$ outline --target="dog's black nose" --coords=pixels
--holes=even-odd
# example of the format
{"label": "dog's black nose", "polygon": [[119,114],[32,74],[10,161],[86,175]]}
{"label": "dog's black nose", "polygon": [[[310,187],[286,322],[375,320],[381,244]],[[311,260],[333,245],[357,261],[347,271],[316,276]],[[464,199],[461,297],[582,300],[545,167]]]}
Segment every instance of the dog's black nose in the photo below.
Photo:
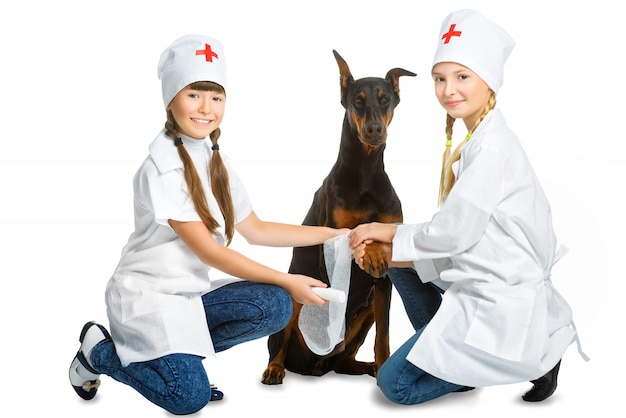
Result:
{"label": "dog's black nose", "polygon": [[378,136],[382,134],[383,130],[384,127],[382,123],[377,122],[373,122],[366,125],[366,129],[368,136]]}

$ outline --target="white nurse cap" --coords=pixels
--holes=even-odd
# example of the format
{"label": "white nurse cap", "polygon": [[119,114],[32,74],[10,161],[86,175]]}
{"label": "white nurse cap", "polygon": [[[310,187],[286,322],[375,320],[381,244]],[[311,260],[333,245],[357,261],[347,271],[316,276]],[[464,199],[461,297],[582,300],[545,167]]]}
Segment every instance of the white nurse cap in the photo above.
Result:
{"label": "white nurse cap", "polygon": [[209,81],[219,84],[226,90],[226,59],[223,46],[219,40],[201,35],[185,35],[175,41],[162,52],[158,65],[158,76],[162,83],[162,94],[164,103],[166,107],[178,92],[191,83],[199,81]]}
{"label": "white nurse cap", "polygon": [[440,31],[433,65],[442,62],[454,62],[466,66],[483,79],[496,94],[503,83],[503,73],[504,65],[515,45],[515,41],[499,26],[486,18],[476,10],[466,9],[450,13],[443,21]]}

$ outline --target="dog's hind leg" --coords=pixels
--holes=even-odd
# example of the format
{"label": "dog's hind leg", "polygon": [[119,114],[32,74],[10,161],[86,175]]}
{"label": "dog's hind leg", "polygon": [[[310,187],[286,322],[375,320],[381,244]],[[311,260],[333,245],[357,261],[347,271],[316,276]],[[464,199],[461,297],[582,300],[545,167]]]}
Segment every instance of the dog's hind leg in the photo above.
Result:
{"label": "dog's hind leg", "polygon": [[[361,310],[351,323],[345,339],[345,353],[334,365],[335,372],[343,374],[361,375],[365,374],[376,376],[378,370],[390,356],[389,333],[389,313],[391,301],[392,287],[391,281],[386,277],[375,281],[374,286],[372,304]],[[356,355],[366,339],[370,329],[375,322],[374,362],[363,362],[356,360]]]}
{"label": "dog's hind leg", "polygon": [[373,304],[362,310],[355,319],[351,323],[345,338],[345,352],[335,360],[333,369],[337,374],[362,375],[366,374],[372,376],[376,376],[376,364],[373,362],[364,362],[356,360],[356,356],[360,347],[362,346],[374,322],[375,314]]}
{"label": "dog's hind leg", "polygon": [[[293,311],[289,324],[281,331],[268,337],[268,348],[270,356],[268,365],[262,376],[262,383],[270,385],[277,385],[282,383],[285,376],[285,369],[304,375],[322,375],[331,370],[325,366],[325,362],[309,350],[299,329],[298,319],[302,305],[293,300]],[[323,266],[323,250],[321,245],[305,247],[297,247],[293,249],[293,257],[289,272],[296,274],[302,274],[328,282],[325,270],[320,270],[320,265]]]}
{"label": "dog's hind leg", "polygon": [[270,354],[269,363],[262,376],[262,383],[269,385],[275,385],[282,384],[285,374],[285,363],[290,341],[293,337],[293,333],[298,331],[298,316],[302,306],[293,300],[293,312],[289,323],[284,329],[268,337],[268,349]]}

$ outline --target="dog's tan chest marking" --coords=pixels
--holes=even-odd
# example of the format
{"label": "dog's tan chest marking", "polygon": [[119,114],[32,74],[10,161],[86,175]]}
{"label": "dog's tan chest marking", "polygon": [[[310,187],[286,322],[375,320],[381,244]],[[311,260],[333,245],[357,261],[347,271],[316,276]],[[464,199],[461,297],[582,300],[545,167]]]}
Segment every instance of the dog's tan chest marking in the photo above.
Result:
{"label": "dog's tan chest marking", "polygon": [[[334,208],[332,212],[333,221],[334,221],[337,228],[353,228],[362,223],[368,222],[372,221],[369,210],[359,210],[340,208]],[[373,221],[387,223],[402,222],[402,216],[398,214],[378,213]]]}
{"label": "dog's tan chest marking", "polygon": [[335,225],[339,228],[352,228],[363,222],[367,217],[369,213],[367,210],[348,210],[344,208],[334,208],[332,214]]}

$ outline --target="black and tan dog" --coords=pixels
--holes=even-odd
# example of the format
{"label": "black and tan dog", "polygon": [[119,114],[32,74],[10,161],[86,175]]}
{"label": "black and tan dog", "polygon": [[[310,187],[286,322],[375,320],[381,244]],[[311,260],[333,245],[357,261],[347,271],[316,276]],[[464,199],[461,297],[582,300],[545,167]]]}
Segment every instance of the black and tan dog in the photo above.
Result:
{"label": "black and tan dog", "polygon": [[[312,205],[304,220],[304,225],[320,225],[341,228],[352,228],[361,223],[372,222],[402,222],[401,203],[384,169],[383,154],[386,146],[387,130],[400,99],[399,92],[399,77],[417,75],[400,68],[391,69],[384,78],[371,77],[354,80],[348,65],[337,52],[333,51],[340,70],[341,104],[346,108],[338,158],[322,185],[315,194]],[[345,317],[345,338],[329,355],[319,356],[308,350],[298,327],[298,316],[302,306],[294,301],[293,314],[288,327],[268,338],[269,362],[261,381],[270,385],[282,384],[286,369],[299,374],[321,376],[330,371],[347,374],[367,374],[375,376],[378,369],[389,356],[389,314],[392,286],[386,275],[387,263],[381,247],[369,245],[365,263],[370,275],[353,263]],[[307,275],[329,283],[324,260],[322,245],[294,249],[289,272]],[[375,362],[361,362],[356,360],[357,353],[374,322],[376,326],[374,349]]]}

